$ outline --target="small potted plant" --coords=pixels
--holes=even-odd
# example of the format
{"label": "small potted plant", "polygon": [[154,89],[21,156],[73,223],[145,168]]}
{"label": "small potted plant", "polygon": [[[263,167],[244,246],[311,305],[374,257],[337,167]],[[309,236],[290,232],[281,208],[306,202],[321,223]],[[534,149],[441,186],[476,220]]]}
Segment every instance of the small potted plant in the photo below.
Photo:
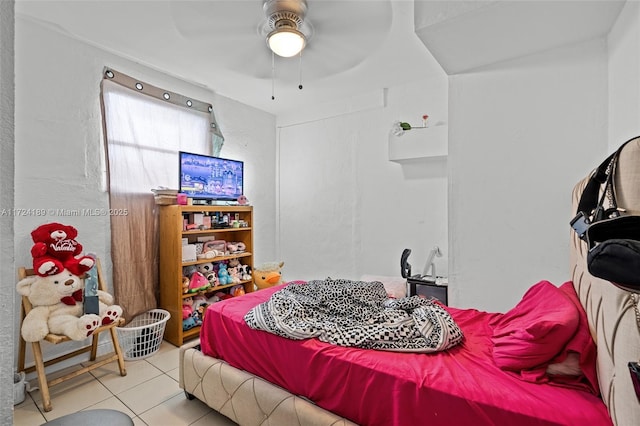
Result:
{"label": "small potted plant", "polygon": [[427,120],[429,116],[426,114],[422,116],[423,122],[423,126],[413,126],[407,122],[400,121],[394,122],[392,129],[392,133],[396,136],[402,136],[406,130],[407,131],[417,128],[427,128]]}

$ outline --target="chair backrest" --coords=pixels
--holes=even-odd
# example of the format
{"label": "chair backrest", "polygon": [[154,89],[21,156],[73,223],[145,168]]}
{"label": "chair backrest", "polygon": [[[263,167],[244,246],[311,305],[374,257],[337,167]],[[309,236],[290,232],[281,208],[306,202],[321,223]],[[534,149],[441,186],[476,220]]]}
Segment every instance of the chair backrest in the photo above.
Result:
{"label": "chair backrest", "polygon": [[[96,261],[95,266],[97,272],[99,289],[103,291],[107,291],[103,274],[100,261],[97,257]],[[29,276],[35,275],[35,272],[33,268],[19,267],[18,269],[18,273],[19,281]]]}

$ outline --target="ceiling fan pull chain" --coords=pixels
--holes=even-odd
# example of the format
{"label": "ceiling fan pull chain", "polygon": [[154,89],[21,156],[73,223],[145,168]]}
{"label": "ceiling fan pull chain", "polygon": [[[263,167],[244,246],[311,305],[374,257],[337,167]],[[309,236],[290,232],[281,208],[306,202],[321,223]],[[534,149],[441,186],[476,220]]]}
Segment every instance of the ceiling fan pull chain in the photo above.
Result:
{"label": "ceiling fan pull chain", "polygon": [[274,100],[275,100],[275,55],[272,51],[272,73],[271,77],[272,81],[272,94],[271,99]]}
{"label": "ceiling fan pull chain", "polygon": [[298,88],[301,90],[303,89],[302,80],[302,49],[299,53],[299,84]]}

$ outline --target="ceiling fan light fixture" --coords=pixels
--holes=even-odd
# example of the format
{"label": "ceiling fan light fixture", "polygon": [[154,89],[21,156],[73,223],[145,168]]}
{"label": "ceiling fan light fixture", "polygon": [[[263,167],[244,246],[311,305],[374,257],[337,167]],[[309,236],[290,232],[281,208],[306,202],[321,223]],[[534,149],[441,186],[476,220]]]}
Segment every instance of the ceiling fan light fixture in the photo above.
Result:
{"label": "ceiling fan light fixture", "polygon": [[304,34],[294,28],[283,26],[274,30],[267,35],[267,43],[270,49],[276,54],[282,57],[291,57],[300,53],[304,48],[306,44],[306,38]]}

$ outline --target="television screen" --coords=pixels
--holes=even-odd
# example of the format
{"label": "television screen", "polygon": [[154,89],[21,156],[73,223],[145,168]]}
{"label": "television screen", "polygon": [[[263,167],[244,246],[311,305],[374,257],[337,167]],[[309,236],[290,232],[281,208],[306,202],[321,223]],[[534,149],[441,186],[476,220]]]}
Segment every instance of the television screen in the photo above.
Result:
{"label": "television screen", "polygon": [[235,200],[243,194],[243,162],[241,161],[179,151],[179,170],[180,180],[179,184],[180,192],[185,193],[188,197],[199,200]]}

